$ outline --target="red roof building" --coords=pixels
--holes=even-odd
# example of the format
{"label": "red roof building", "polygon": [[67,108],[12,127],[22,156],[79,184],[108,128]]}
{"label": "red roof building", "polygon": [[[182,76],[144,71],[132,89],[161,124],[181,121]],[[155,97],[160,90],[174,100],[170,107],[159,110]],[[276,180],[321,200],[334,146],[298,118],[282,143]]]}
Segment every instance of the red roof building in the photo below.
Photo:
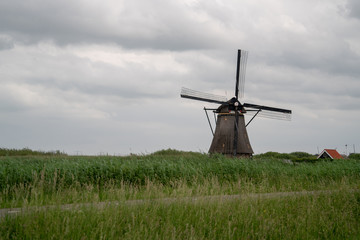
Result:
{"label": "red roof building", "polygon": [[317,158],[319,159],[320,158],[324,158],[339,159],[343,159],[343,157],[336,151],[338,150],[332,149],[324,149],[321,153]]}

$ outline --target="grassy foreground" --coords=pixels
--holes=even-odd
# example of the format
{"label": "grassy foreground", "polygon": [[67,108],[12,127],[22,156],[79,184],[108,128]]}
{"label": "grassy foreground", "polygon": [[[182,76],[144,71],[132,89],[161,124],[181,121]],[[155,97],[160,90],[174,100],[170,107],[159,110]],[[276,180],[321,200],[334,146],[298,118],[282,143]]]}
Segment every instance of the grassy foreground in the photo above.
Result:
{"label": "grassy foreground", "polygon": [[[168,150],[145,156],[113,157],[109,156],[93,157],[56,155],[32,156],[0,156],[0,208],[54,205],[55,209],[31,211],[21,215],[3,217],[0,221],[0,239],[179,239],[304,239],[321,238],[344,239],[360,239],[360,161],[355,159],[334,161],[305,161],[271,158],[264,156],[253,159],[231,159],[218,155],[210,157],[204,154],[179,152]],[[328,190],[319,194],[276,196],[270,198],[252,197],[248,194],[278,192],[307,191]],[[86,206],[65,210],[60,206],[68,203],[93,203],[92,207]],[[111,204],[99,210],[97,203],[115,201],[120,204]],[[245,196],[240,199],[226,198],[233,193]],[[207,198],[201,196],[223,196],[222,200]],[[134,198],[147,201],[134,202]],[[172,200],[157,201],[165,198]]]}
{"label": "grassy foreground", "polygon": [[147,202],[136,206],[128,205],[110,206],[99,211],[95,208],[84,208],[71,211],[53,210],[47,212],[43,211],[14,218],[6,218],[0,225],[1,238],[38,239],[177,239],[358,239],[360,235],[359,213],[360,194],[343,191],[331,195],[325,194],[317,196],[290,197],[275,199],[250,199],[241,201],[233,200],[216,202],[212,201],[188,202],[181,200],[169,203]]}

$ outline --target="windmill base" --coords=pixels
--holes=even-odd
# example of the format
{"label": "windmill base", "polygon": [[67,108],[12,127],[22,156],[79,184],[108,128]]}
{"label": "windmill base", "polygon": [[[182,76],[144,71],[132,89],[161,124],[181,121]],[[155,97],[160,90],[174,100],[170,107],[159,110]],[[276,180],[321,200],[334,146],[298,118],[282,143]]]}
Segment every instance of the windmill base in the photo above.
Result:
{"label": "windmill base", "polygon": [[223,154],[227,156],[236,157],[251,157],[253,153],[252,147],[251,147],[245,125],[244,115],[240,114],[238,119],[237,130],[238,135],[237,140],[237,150],[235,155],[234,150],[235,118],[235,114],[231,113],[219,113],[217,119],[216,128],[212,142],[209,151],[210,154],[219,153]]}
{"label": "windmill base", "polygon": [[231,158],[252,158],[252,154],[237,154],[235,157],[232,153],[232,155],[228,154],[224,154],[224,156]]}

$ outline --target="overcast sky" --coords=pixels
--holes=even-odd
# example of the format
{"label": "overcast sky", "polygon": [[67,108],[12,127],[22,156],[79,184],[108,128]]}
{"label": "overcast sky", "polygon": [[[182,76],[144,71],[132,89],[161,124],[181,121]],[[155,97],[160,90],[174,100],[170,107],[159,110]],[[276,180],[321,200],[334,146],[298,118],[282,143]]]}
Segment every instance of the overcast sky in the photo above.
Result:
{"label": "overcast sky", "polygon": [[11,148],[28,148],[47,151],[58,150],[71,154],[107,154],[125,155],[131,153],[149,153],[157,150],[170,148],[184,150],[207,152],[213,138],[202,107],[217,107],[214,105],[180,98],[181,86],[205,92],[232,97],[234,93],[237,48],[249,51],[247,66],[244,102],[293,109],[292,122],[257,118],[247,127],[250,140],[255,153],[271,151],[285,152],[302,151],[316,153],[324,148],[337,148],[340,153],[360,151],[360,2],[356,0],[241,0],[165,0],[111,0],[107,1],[71,0],[54,1],[36,0],[0,0],[0,147]]}

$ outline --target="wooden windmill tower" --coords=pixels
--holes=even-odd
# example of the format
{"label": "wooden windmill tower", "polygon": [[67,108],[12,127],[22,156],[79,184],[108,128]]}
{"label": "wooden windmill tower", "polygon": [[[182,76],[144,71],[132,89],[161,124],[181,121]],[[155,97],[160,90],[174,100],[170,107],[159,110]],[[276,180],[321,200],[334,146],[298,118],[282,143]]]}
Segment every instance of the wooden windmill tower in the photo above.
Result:
{"label": "wooden windmill tower", "polygon": [[[208,153],[221,153],[225,155],[229,155],[239,157],[248,157],[252,156],[253,152],[248,136],[246,128],[251,121],[257,116],[286,120],[290,120],[292,111],[290,110],[248,103],[241,103],[238,96],[243,97],[245,78],[246,64],[248,52],[242,50],[238,50],[235,92],[235,96],[229,100],[222,96],[200,92],[186,88],[182,88],[181,93],[181,98],[186,98],[213,103],[222,104],[216,109],[204,108],[213,134],[213,139]],[[215,132],[213,132],[207,112],[209,110],[214,111],[216,122]],[[245,124],[244,114],[251,114],[253,115],[249,122]]]}

